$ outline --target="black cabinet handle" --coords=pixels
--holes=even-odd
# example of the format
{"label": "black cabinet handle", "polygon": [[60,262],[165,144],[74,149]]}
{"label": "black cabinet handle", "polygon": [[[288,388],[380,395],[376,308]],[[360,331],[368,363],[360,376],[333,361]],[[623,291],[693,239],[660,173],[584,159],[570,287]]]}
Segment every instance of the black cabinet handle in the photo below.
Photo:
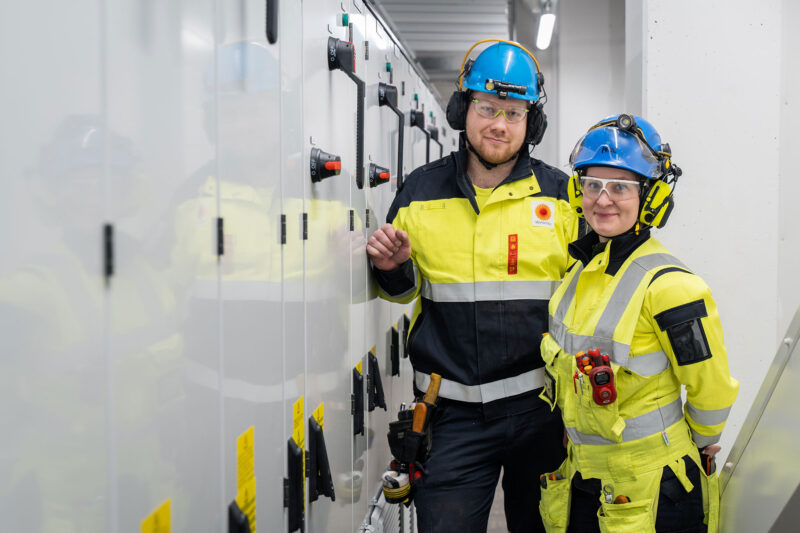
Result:
{"label": "black cabinet handle", "polygon": [[379,105],[389,107],[398,117],[398,154],[396,175],[398,188],[402,186],[403,180],[403,163],[404,141],[404,127],[405,129],[404,115],[397,106],[398,96],[397,86],[379,83]]}
{"label": "black cabinet handle", "polygon": [[430,147],[431,133],[425,127],[425,120],[424,113],[416,110],[410,110],[410,127],[418,127],[425,135],[427,140],[426,143],[426,164],[430,162]]}
{"label": "black cabinet handle", "polygon": [[368,379],[367,383],[368,393],[368,409],[371,413],[377,407],[387,410],[378,361],[374,354],[368,353]]}
{"label": "black cabinet handle", "polygon": [[309,452],[308,456],[309,468],[309,501],[312,502],[316,501],[320,495],[329,497],[331,501],[335,501],[335,493],[327,451],[324,437],[324,433],[322,428],[313,416],[308,418],[309,424]]}
{"label": "black cabinet handle", "polygon": [[364,435],[364,391],[363,376],[355,367],[353,370],[353,393],[351,397],[351,413],[353,416],[353,435]]}
{"label": "black cabinet handle", "polygon": [[358,188],[362,189],[364,185],[363,145],[364,131],[364,114],[365,82],[355,75],[355,52],[353,44],[333,37],[328,38],[327,56],[329,71],[342,70],[357,86],[357,120],[356,143],[356,180]]}
{"label": "black cabinet handle", "polygon": [[267,39],[270,44],[276,44],[278,37],[278,16],[279,0],[266,0],[266,26],[265,30]]}
{"label": "black cabinet handle", "polygon": [[391,376],[400,376],[400,357],[399,334],[398,328],[394,325],[391,329],[390,357],[391,359]]}
{"label": "black cabinet handle", "polygon": [[242,511],[235,500],[228,506],[228,533],[251,533],[251,529],[247,515]]}
{"label": "black cabinet handle", "polygon": [[428,129],[430,132],[430,139],[437,143],[440,149],[440,159],[443,155],[443,144],[439,140],[439,129],[434,126],[429,126]]}
{"label": "black cabinet handle", "polygon": [[303,506],[304,494],[303,479],[304,479],[303,456],[303,451],[291,437],[287,443],[288,452],[287,457],[287,464],[288,478],[284,478],[284,507],[288,508],[288,532],[291,533],[298,530],[304,532],[304,504]]}

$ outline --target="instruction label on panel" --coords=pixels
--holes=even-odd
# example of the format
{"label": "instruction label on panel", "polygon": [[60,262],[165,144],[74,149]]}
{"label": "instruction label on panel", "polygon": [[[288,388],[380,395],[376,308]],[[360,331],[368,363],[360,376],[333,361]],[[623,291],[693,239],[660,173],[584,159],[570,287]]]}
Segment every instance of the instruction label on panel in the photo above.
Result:
{"label": "instruction label on panel", "polygon": [[237,492],[236,501],[238,506],[247,517],[249,522],[252,533],[256,532],[256,483],[254,463],[254,427],[252,426],[237,438]]}
{"label": "instruction label on panel", "polygon": [[315,420],[320,426],[320,427],[324,429],[324,402],[318,406],[318,408],[314,411],[313,416]]}
{"label": "instruction label on panel", "polygon": [[[301,450],[305,450],[304,441],[304,431],[305,427],[304,420],[304,398],[302,395],[295,403],[293,406],[293,439],[297,445]],[[302,460],[303,468],[303,472],[305,472],[306,466],[305,462],[307,454],[303,453]],[[302,480],[304,493],[305,493],[305,475]],[[305,497],[303,500],[303,507],[305,510]]]}
{"label": "instruction label on panel", "polygon": [[168,499],[152,513],[141,522],[141,533],[171,533],[171,500]]}

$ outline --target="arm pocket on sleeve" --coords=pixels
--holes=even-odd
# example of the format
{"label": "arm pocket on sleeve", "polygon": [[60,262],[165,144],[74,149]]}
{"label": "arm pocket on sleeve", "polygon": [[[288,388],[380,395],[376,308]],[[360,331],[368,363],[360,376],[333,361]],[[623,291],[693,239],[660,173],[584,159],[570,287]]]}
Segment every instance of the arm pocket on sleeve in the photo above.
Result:
{"label": "arm pocket on sleeve", "polygon": [[653,317],[661,329],[666,332],[669,339],[679,366],[696,363],[711,358],[711,353],[706,335],[700,319],[708,316],[704,300],[698,300],[667,310]]}

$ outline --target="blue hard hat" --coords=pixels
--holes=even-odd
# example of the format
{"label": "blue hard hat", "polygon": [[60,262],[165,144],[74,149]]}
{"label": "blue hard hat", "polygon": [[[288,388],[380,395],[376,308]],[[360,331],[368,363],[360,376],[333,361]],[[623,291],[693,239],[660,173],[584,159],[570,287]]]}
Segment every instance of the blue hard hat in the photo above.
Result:
{"label": "blue hard hat", "polygon": [[498,42],[484,50],[475,60],[464,77],[463,86],[467,89],[489,93],[498,94],[497,81],[515,86],[519,92],[512,90],[506,91],[509,97],[535,102],[540,98],[538,68],[532,56],[520,46],[503,42]]}
{"label": "blue hard hat", "polygon": [[670,150],[662,143],[660,135],[648,121],[639,116],[620,114],[605,118],[592,127],[577,143],[570,156],[570,164],[575,172],[588,167],[597,166],[613,167],[628,170],[648,179],[659,179],[665,174],[662,161],[668,154],[659,154]]}

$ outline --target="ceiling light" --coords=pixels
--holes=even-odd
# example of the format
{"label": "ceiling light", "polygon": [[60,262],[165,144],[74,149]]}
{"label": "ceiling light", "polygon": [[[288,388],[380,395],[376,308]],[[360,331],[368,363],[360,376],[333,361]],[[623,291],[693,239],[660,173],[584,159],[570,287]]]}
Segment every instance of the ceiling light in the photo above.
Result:
{"label": "ceiling light", "polygon": [[547,49],[550,44],[555,24],[556,15],[553,12],[552,4],[548,1],[543,4],[542,12],[539,18],[539,22],[536,43],[536,47],[541,50]]}

